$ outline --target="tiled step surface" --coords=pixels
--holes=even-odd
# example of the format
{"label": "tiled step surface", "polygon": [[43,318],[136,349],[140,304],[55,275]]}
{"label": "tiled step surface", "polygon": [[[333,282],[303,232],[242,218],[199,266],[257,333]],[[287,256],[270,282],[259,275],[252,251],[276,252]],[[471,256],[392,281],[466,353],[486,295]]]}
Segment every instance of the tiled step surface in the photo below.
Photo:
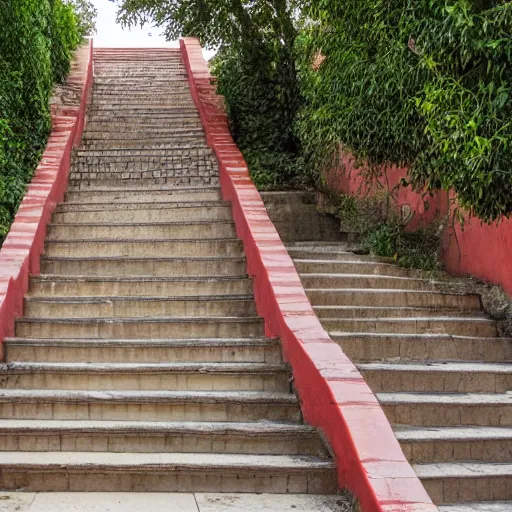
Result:
{"label": "tiled step surface", "polygon": [[95,81],[83,143],[74,156],[65,202],[58,206],[48,230],[40,275],[31,277],[23,317],[17,320],[15,337],[5,340],[6,363],[0,366],[0,487],[5,490],[46,491],[87,491],[292,493],[299,496],[295,506],[307,511],[309,502],[303,494],[336,494],[337,487],[335,465],[317,430],[303,424],[299,401],[293,392],[290,368],[283,363],[279,341],[266,338],[262,319],[257,316],[242,245],[236,236],[229,204],[221,200],[216,159],[206,143],[179,51],[170,50],[99,50],[95,54]]}
{"label": "tiled step surface", "polygon": [[379,399],[404,451],[434,502],[440,505],[440,512],[504,512],[512,509],[512,340],[498,336],[495,323],[483,314],[478,296],[449,292],[444,282],[437,282],[414,271],[403,269],[382,259],[353,253],[345,243],[313,241],[291,244],[289,249],[315,311],[332,338],[354,362]]}

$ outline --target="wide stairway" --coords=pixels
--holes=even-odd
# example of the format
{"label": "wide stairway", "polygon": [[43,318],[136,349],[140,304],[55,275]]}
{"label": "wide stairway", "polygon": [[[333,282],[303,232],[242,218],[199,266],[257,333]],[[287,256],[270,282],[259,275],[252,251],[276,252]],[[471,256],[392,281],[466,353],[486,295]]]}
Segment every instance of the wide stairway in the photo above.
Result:
{"label": "wide stairway", "polygon": [[[1,367],[0,416],[0,488],[6,490],[43,491],[134,491],[335,494],[337,490],[335,465],[316,430],[302,422],[299,402],[292,390],[290,369],[282,362],[279,340],[265,338],[263,321],[257,316],[241,242],[236,237],[229,205],[221,200],[216,159],[206,144],[178,50],[100,50],[95,51],[95,80],[85,137],[74,158],[65,202],[58,206],[47,235],[40,276],[32,276],[23,317],[16,322],[16,337],[6,340],[7,363]],[[310,510],[298,500],[292,508]]]}
{"label": "wide stairway", "polygon": [[315,241],[289,244],[289,251],[300,274],[302,282],[318,316],[330,335],[354,362],[378,397],[404,451],[434,502],[439,505],[442,512],[512,512],[512,340],[498,336],[496,323],[483,315],[479,296],[458,294],[447,290],[444,283],[437,283],[418,273],[411,272],[377,258],[362,256],[350,251],[346,244]]}

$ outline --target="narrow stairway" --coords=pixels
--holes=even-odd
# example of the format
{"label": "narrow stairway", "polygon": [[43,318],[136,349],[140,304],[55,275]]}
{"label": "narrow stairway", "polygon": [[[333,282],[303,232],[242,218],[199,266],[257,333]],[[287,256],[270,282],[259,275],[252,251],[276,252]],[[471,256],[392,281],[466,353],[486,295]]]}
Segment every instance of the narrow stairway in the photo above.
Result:
{"label": "narrow stairway", "polygon": [[94,52],[95,79],[87,126],[82,145],[75,155],[65,202],[58,206],[49,229],[39,276],[32,276],[23,317],[16,322],[16,337],[6,340],[7,363],[1,366],[0,415],[0,488],[6,490],[47,491],[155,491],[335,494],[337,489],[335,466],[316,429],[302,423],[299,402],[290,387],[290,369],[282,362],[279,341],[265,338],[263,321],[256,315],[250,280],[246,274],[243,248],[235,233],[229,205],[221,200],[216,159],[206,144],[178,50],[121,50],[99,49]]}
{"label": "narrow stairway", "polygon": [[324,327],[353,361],[378,397],[404,451],[434,502],[439,505],[442,512],[512,512],[512,340],[498,337],[496,323],[483,315],[479,296],[443,291],[443,285],[378,258],[358,255],[350,251],[346,243],[315,242],[289,243],[289,250],[311,302]]}

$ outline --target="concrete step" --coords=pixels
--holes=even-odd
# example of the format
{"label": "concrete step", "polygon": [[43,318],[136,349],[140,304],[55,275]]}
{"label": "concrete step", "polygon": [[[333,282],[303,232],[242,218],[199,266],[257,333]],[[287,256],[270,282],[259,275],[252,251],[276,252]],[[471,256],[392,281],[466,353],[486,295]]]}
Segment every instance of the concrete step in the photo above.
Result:
{"label": "concrete step", "polygon": [[326,458],[328,454],[320,439],[316,430],[310,426],[290,423],[266,422],[240,423],[206,422],[93,421],[87,420],[72,421],[44,420],[0,420],[0,451],[44,452],[77,451],[121,453],[125,452],[138,453],[227,453],[269,455],[309,455]]}
{"label": "concrete step", "polygon": [[451,316],[455,316],[463,318],[470,318],[482,315],[481,311],[476,309],[467,311],[459,311],[455,309],[447,308],[411,307],[383,307],[365,306],[343,305],[315,305],[314,310],[316,314],[321,320],[326,319],[367,319],[376,318],[380,319],[395,318],[422,318],[437,317],[441,315]]}
{"label": "concrete step", "polygon": [[480,298],[476,295],[457,294],[438,291],[397,289],[351,288],[337,288],[325,287],[323,288],[306,288],[306,292],[311,302],[316,306],[339,306],[391,308],[428,308],[436,310],[473,311],[481,312],[481,305]]}
{"label": "concrete step", "polygon": [[235,362],[281,364],[281,347],[275,339],[259,338],[214,338],[149,340],[145,339],[101,339],[7,338],[4,342],[8,361],[29,362],[35,361],[44,362],[82,362],[155,363],[164,361],[187,362]]}
{"label": "concrete step", "polygon": [[512,389],[512,365],[504,363],[460,363],[440,362],[414,363],[375,362],[358,364],[358,368],[374,392],[429,392],[470,393],[505,393]]}
{"label": "concrete step", "polygon": [[438,507],[440,512],[509,512],[512,508],[512,501],[492,501],[484,502],[478,501],[480,502],[471,502],[443,505]]}
{"label": "concrete step", "polygon": [[[168,136],[160,139],[152,138],[146,138],[142,136],[137,140],[124,140],[120,139],[108,140],[101,140],[87,141],[81,146],[92,151],[109,151],[113,149],[125,149],[130,151],[139,150],[165,150],[188,145],[206,145],[203,134],[198,135],[192,134],[187,136],[183,135]],[[179,138],[178,142],[175,141]]]}
{"label": "concrete step", "polygon": [[456,427],[395,427],[394,431],[408,460],[413,462],[422,463],[463,461],[498,462],[508,463],[512,461],[512,429],[501,427],[454,426]]}
{"label": "concrete step", "polygon": [[0,382],[3,389],[35,389],[112,390],[238,391],[275,391],[284,392],[289,391],[289,369],[283,365],[273,365],[257,363],[121,363],[75,363],[10,362],[0,365]]}
{"label": "concrete step", "polygon": [[171,239],[163,240],[154,239],[136,240],[130,239],[104,240],[100,239],[92,240],[88,239],[61,241],[46,240],[44,254],[48,257],[57,257],[61,256],[74,257],[79,256],[83,258],[92,257],[165,257],[172,256],[176,257],[195,256],[243,256],[243,250],[242,242],[234,238],[220,238],[216,239],[181,239],[175,240]]}
{"label": "concrete step", "polygon": [[336,289],[351,288],[391,289],[422,290],[433,291],[442,284],[428,279],[382,275],[354,274],[316,273],[309,273],[307,274],[299,274],[303,285],[306,289],[316,288],[314,289],[338,288]]}
{"label": "concrete step", "polygon": [[0,486],[7,490],[19,489],[19,482],[25,482],[24,491],[137,491],[142,492],[155,491],[182,492],[191,490],[207,492],[263,492],[280,494],[285,493],[335,493],[337,488],[335,467],[333,461],[307,456],[273,455],[170,453],[164,454],[130,453],[58,452],[47,452],[42,460],[29,452],[0,452],[0,464],[3,469],[0,478]]}
{"label": "concrete step", "polygon": [[317,242],[317,247],[312,247],[296,242],[294,245],[286,244],[287,250],[293,260],[329,260],[352,261],[356,263],[364,261],[378,263],[390,263],[393,261],[389,258],[357,254],[350,250],[351,246],[349,242],[344,242],[339,248],[326,245],[322,245],[327,242]]}
{"label": "concrete step", "polygon": [[159,202],[149,202],[135,201],[129,204],[113,200],[109,205],[102,202],[85,204],[81,203],[65,203],[58,205],[52,220],[57,223],[67,222],[72,223],[109,222],[175,222],[188,220],[193,221],[209,220],[213,221],[226,220],[232,220],[230,205],[215,201],[192,202],[186,207],[184,203],[167,201]]}
{"label": "concrete step", "polygon": [[[214,256],[202,257],[189,257],[173,258],[104,257],[92,258],[69,257],[41,258],[41,271],[48,275],[75,278],[82,277],[88,285],[80,288],[80,293],[85,293],[85,288],[91,289],[90,295],[105,295],[103,281],[113,282],[113,279],[103,279],[104,277],[119,278],[126,278],[114,282],[115,290],[109,294],[119,294],[124,295],[140,293],[142,295],[154,294],[163,295],[183,294],[183,286],[190,286],[192,282],[176,284],[182,278],[190,278],[196,281],[200,279],[205,281],[204,286],[192,289],[193,294],[203,289],[217,289],[216,285],[211,284],[214,277],[247,277],[245,257],[241,256],[219,257]],[[139,291],[129,291],[132,283]],[[125,282],[129,278],[133,278],[131,283]],[[150,294],[150,286],[154,290]],[[90,280],[84,277],[90,275]]]}
{"label": "concrete step", "polygon": [[139,296],[103,296],[99,297],[87,296],[66,297],[55,294],[49,297],[26,297],[24,304],[24,313],[26,317],[47,317],[58,318],[62,317],[83,318],[107,318],[175,316],[191,317],[196,316],[204,317],[211,316],[252,316],[257,315],[253,295],[226,295],[222,296],[204,295],[198,295],[186,297],[152,296],[143,297]]}
{"label": "concrete step", "polygon": [[260,337],[264,335],[264,328],[263,321],[258,317],[160,317],[104,318],[28,318],[24,317],[16,321],[16,336],[34,338],[114,338],[135,339],[140,338],[159,339],[168,338],[170,333],[175,338],[222,337]]}
{"label": "concrete step", "polygon": [[378,333],[421,334],[448,334],[461,336],[484,337],[492,337],[498,335],[496,324],[493,320],[479,317],[452,317],[439,314],[434,317],[386,318],[341,319],[335,318],[322,318],[322,324],[326,330],[335,332]]}
{"label": "concrete step", "polygon": [[69,203],[88,204],[103,204],[108,205],[113,202],[127,203],[127,199],[131,203],[137,202],[138,203],[170,202],[177,206],[187,207],[188,203],[205,202],[216,202],[227,205],[228,203],[221,202],[221,196],[220,189],[216,187],[182,188],[166,188],[162,187],[158,189],[149,190],[145,188],[128,188],[124,188],[114,189],[110,188],[102,189],[71,191],[67,191],[65,199],[66,203],[61,203],[61,206],[68,206]]}
{"label": "concrete step", "polygon": [[139,240],[150,239],[179,239],[202,238],[207,239],[237,237],[233,221],[205,221],[190,222],[138,222],[134,221],[126,223],[103,222],[89,223],[50,223],[46,240],[60,240],[64,241],[86,239],[135,239]]}
{"label": "concrete step", "polygon": [[138,126],[137,130],[132,128],[124,130],[119,123],[115,125],[116,130],[108,130],[105,125],[99,130],[94,130],[88,125],[87,130],[81,140],[86,144],[98,142],[109,142],[114,143],[117,141],[125,142],[126,141],[138,141],[146,132],[148,141],[163,141],[172,139],[175,137],[204,137],[204,132],[201,126],[177,127],[172,127],[162,126],[160,123],[148,126]]}
{"label": "concrete step", "polygon": [[160,147],[150,148],[140,148],[128,149],[122,146],[105,149],[93,149],[81,147],[76,153],[74,161],[78,163],[85,162],[94,163],[94,161],[100,159],[104,161],[112,159],[113,161],[124,162],[133,158],[137,160],[166,157],[191,161],[197,159],[212,156],[212,150],[207,146],[205,141],[199,139],[195,142],[184,143],[175,146],[164,144]]}
{"label": "concrete step", "polygon": [[161,176],[165,172],[160,170],[162,165],[154,164],[159,170],[150,172],[154,174],[160,174],[160,177],[139,178],[140,171],[136,171],[126,174],[123,178],[121,175],[110,178],[96,178],[92,179],[72,172],[68,182],[69,186],[79,190],[109,187],[131,187],[135,186],[142,187],[156,187],[164,185],[172,185],[177,187],[184,186],[219,185],[219,178],[216,172],[208,171],[203,174],[187,170],[185,172],[179,171],[180,176]]}
{"label": "concrete step", "polygon": [[[73,269],[70,265],[59,270],[68,270],[68,275],[49,274],[30,277],[29,297],[79,296],[88,297],[128,297],[152,297],[156,295],[164,297],[193,297],[209,295],[228,295],[252,293],[252,282],[245,273],[245,260],[238,262],[238,274],[221,275],[220,270],[232,266],[229,261],[219,257],[217,266],[198,260],[198,266],[205,272],[211,272],[203,276],[194,274],[193,267],[181,267],[179,260],[171,260],[167,262],[170,269],[181,271],[183,275],[174,277],[164,275],[160,276],[158,271],[165,272],[157,262],[141,259],[133,266],[117,268],[114,261],[102,260],[94,262],[98,265],[87,265],[87,260],[83,260],[83,269],[88,271],[87,275],[79,274],[72,276],[70,270],[81,270],[77,267]],[[154,262],[156,271],[145,277],[144,272],[150,271]],[[101,275],[110,272],[118,275]],[[190,277],[185,276],[189,269]],[[117,262],[121,267],[123,262]]]}
{"label": "concrete step", "polygon": [[388,263],[382,263],[373,261],[354,259],[339,260],[327,259],[300,259],[296,258],[293,260],[298,272],[302,274],[319,273],[323,274],[327,273],[338,274],[358,274],[381,275],[389,275],[401,277],[414,277],[420,275],[416,272]]}
{"label": "concrete step", "polygon": [[71,420],[106,420],[155,421],[190,421],[255,422],[264,420],[297,422],[301,420],[300,409],[296,397],[289,393],[238,391],[104,391],[78,390],[22,390],[2,389],[0,393],[0,418],[6,419]]}
{"label": "concrete step", "polygon": [[437,334],[393,334],[373,333],[333,332],[329,333],[332,339],[338,343],[349,357],[355,362],[394,361],[465,361],[508,362],[512,361],[512,340],[508,338],[493,337],[489,338],[460,336]]}
{"label": "concrete step", "polygon": [[457,502],[461,503],[477,501],[498,500],[512,500],[512,464],[483,463],[467,462],[451,463],[415,464],[413,467],[435,504],[448,504]]}
{"label": "concrete step", "polygon": [[508,392],[496,394],[472,393],[406,393],[376,393],[378,398],[388,418],[392,424],[405,425],[432,426],[436,427],[441,426],[476,425],[481,426],[508,427],[512,426],[512,394]]}

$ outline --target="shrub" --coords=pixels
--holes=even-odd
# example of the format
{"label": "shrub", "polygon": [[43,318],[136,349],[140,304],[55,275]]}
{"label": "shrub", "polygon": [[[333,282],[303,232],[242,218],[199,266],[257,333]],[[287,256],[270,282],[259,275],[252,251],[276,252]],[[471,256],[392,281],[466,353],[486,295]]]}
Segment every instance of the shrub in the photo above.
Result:
{"label": "shrub", "polygon": [[[512,101],[510,94],[512,75],[512,3],[501,0],[376,0],[309,0],[305,9],[306,19],[302,33],[297,41],[301,90],[305,100],[297,119],[296,130],[304,149],[307,162],[320,172],[333,163],[325,155],[335,155],[340,145],[377,168],[382,164],[408,164],[411,169],[410,177],[414,187],[454,189],[461,203],[487,222],[512,213]],[[316,71],[311,67],[312,59],[319,50],[326,58]]]}
{"label": "shrub", "polygon": [[7,232],[24,193],[26,184],[30,179],[44,149],[50,128],[49,101],[54,82],[64,80],[69,67],[71,53],[79,43],[76,28],[76,18],[71,8],[60,0],[0,0],[0,25],[2,29],[0,36],[0,240]]}

